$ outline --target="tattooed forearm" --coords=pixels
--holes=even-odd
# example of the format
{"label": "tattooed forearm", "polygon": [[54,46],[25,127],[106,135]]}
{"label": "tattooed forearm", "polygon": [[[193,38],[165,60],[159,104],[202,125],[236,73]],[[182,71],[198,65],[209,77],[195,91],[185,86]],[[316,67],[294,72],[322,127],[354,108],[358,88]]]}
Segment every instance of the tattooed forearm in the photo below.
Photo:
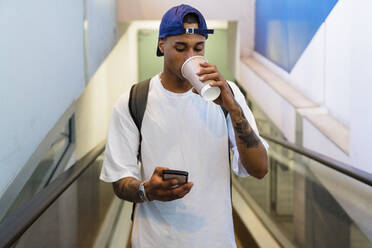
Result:
{"label": "tattooed forearm", "polygon": [[128,177],[129,178],[125,178],[113,183],[113,188],[115,193],[119,198],[132,202],[139,202],[141,201],[137,193],[140,182],[134,178]]}
{"label": "tattooed forearm", "polygon": [[256,134],[252,127],[245,117],[242,108],[237,104],[235,105],[237,106],[229,111],[234,129],[235,137],[236,142],[239,153],[239,159],[246,170],[249,174],[258,178],[263,178],[267,172],[267,153],[265,148],[260,139]]}
{"label": "tattooed forearm", "polygon": [[260,143],[260,141],[246,119],[241,109],[240,110],[240,114],[238,118],[234,121],[233,120],[233,124],[235,128],[236,133],[240,140],[247,148],[254,147],[258,147]]}

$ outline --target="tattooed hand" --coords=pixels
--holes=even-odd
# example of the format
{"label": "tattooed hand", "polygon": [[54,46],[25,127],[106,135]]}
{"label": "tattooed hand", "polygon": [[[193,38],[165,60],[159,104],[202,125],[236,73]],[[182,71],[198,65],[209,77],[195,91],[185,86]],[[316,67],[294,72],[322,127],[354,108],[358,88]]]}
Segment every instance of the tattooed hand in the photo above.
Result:
{"label": "tattooed hand", "polygon": [[[182,198],[189,193],[194,183],[190,182],[180,185],[177,179],[173,179],[165,180],[162,179],[162,170],[170,169],[165,167],[156,167],[150,180],[144,183],[145,191],[147,197],[150,201],[154,200],[163,201],[170,201]],[[113,183],[114,193],[120,198],[132,202],[140,202],[142,201],[138,195],[138,191],[141,181],[138,180],[132,177],[125,177]]]}

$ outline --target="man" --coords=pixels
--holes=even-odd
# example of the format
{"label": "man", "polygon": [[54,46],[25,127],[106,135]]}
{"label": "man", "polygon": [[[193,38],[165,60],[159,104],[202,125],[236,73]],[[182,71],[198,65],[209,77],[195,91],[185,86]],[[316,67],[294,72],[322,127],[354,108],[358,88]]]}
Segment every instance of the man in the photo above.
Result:
{"label": "man", "polygon": [[[221,90],[220,96],[213,102],[207,102],[192,90],[192,86],[181,74],[181,66],[187,58],[197,55],[204,55],[205,42],[211,32],[207,28],[204,18],[197,10],[187,5],[181,5],[172,8],[164,15],[160,26],[157,55],[164,56],[164,65],[163,72],[151,78],[146,109],[140,131],[143,139],[139,145],[139,131],[133,121],[128,108],[129,94],[123,94],[114,107],[110,124],[101,179],[113,183],[116,195],[122,199],[137,203],[132,232],[132,247],[235,247],[230,190],[230,174],[228,149],[229,143],[234,153],[232,164],[233,171],[240,176],[251,175],[261,179],[267,172],[267,144],[259,137],[253,115],[246,104],[244,97],[235,84],[226,81],[215,66],[206,62],[201,64],[202,68],[199,74],[201,81],[213,80],[212,86],[218,86]],[[178,179],[162,180],[163,169],[172,169],[189,171],[189,182],[178,186]],[[137,166],[137,155],[140,144],[142,167]],[[229,113],[226,119],[221,106]]]}

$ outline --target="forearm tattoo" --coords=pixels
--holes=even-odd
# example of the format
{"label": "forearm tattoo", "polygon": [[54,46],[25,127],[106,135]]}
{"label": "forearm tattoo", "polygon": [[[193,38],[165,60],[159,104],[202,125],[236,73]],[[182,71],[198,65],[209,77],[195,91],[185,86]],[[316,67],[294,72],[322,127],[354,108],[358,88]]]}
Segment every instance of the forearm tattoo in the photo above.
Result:
{"label": "forearm tattoo", "polygon": [[260,143],[259,139],[249,124],[244,115],[242,110],[240,110],[240,114],[236,121],[232,123],[234,123],[234,125],[237,135],[242,143],[248,148],[254,147],[258,147]]}
{"label": "forearm tattoo", "polygon": [[141,201],[137,193],[139,185],[139,181],[134,178],[126,178],[122,180],[117,182],[113,182],[113,188],[115,193],[119,198],[132,202],[137,202]]}

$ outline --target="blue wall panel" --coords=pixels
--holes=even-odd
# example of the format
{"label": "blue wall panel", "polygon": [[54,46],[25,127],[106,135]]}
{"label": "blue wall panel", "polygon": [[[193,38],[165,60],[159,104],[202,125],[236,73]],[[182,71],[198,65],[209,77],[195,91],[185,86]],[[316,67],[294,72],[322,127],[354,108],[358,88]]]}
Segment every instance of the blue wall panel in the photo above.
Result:
{"label": "blue wall panel", "polygon": [[290,72],[300,57],[303,52],[310,42],[318,29],[325,20],[338,0],[256,0],[255,41],[255,50],[281,67],[288,72]]}

